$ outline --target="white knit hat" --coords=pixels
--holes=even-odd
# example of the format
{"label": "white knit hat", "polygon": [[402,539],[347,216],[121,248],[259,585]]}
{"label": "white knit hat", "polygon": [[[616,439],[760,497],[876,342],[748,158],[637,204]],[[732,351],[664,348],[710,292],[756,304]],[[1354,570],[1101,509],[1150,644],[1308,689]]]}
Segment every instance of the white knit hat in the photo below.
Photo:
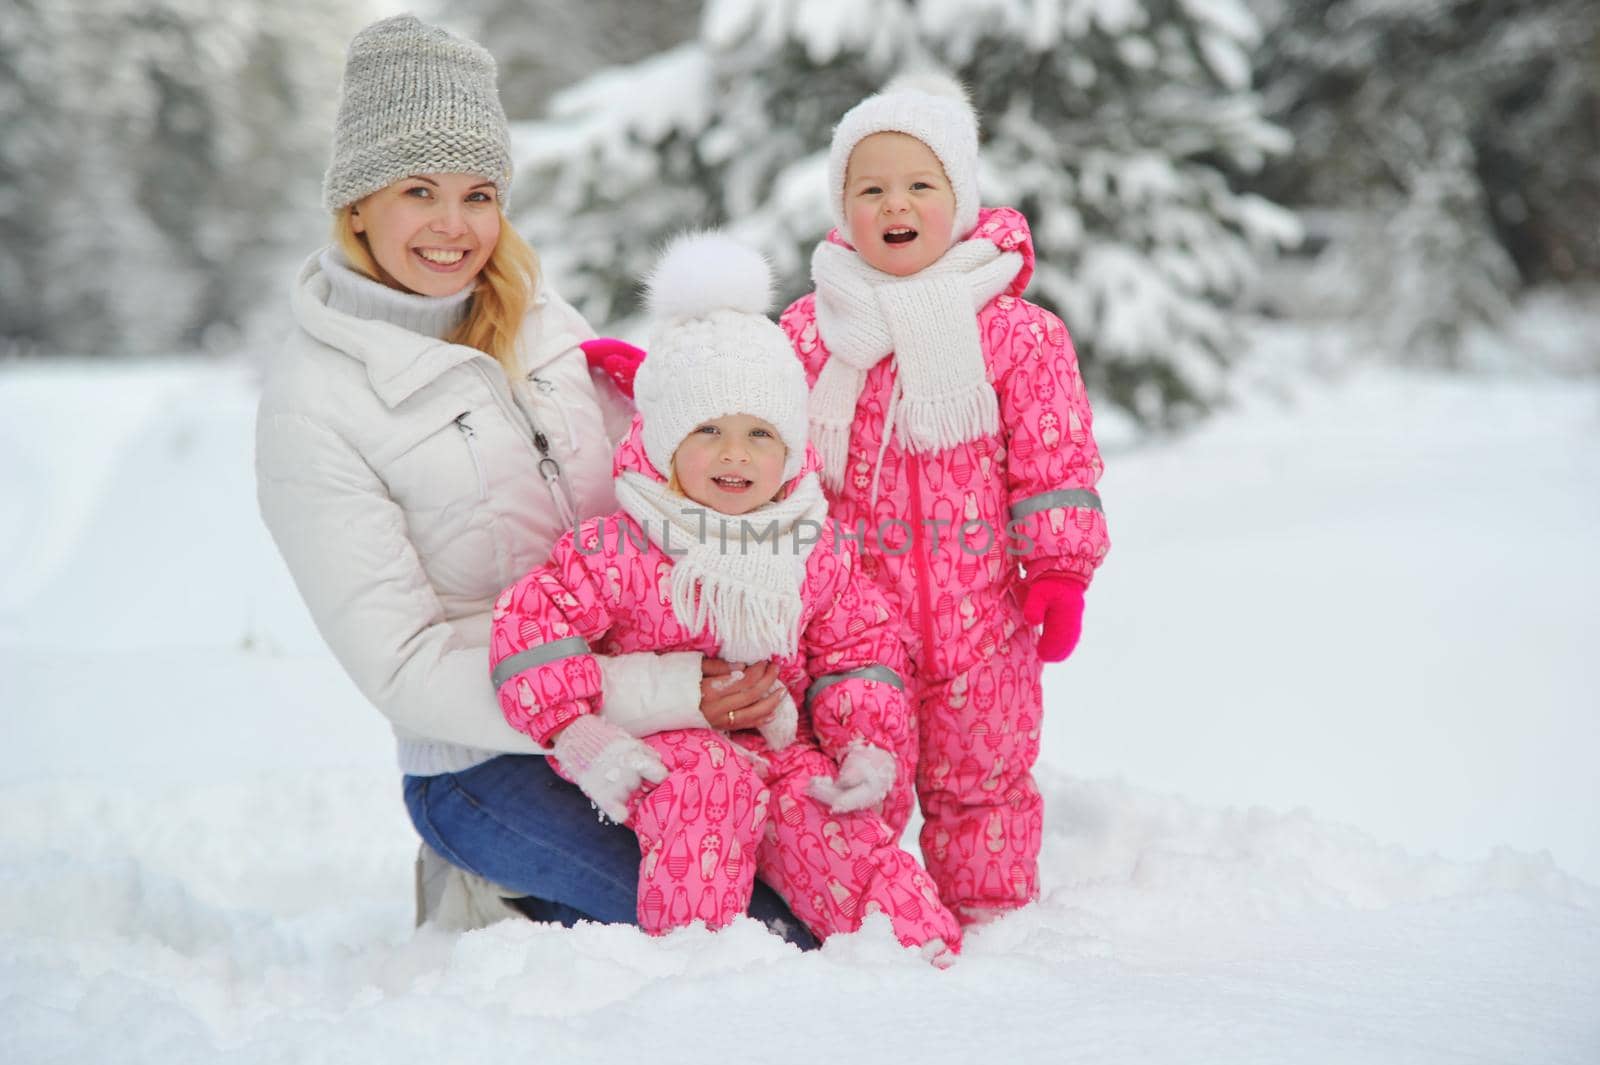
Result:
{"label": "white knit hat", "polygon": [[330,164],[324,178],[323,197],[326,208],[334,212],[409,175],[425,173],[472,174],[494,181],[503,211],[507,202],[512,171],[507,123],[497,91],[495,61],[482,46],[404,14],[374,22],[357,33],[349,44]]}
{"label": "white knit hat", "polygon": [[849,158],[860,141],[877,132],[900,132],[922,141],[938,158],[952,187],[955,201],[953,239],[959,241],[976,226],[980,204],[977,186],[978,121],[961,83],[945,75],[932,73],[897,77],[879,93],[865,99],[846,112],[834,130],[829,155],[830,206],[841,234],[853,243],[844,206],[844,184]]}
{"label": "white knit hat", "polygon": [[634,400],[642,418],[645,453],[659,472],[670,476],[673,454],[690,432],[707,420],[740,413],[759,417],[774,426],[787,449],[783,475],[785,483],[797,475],[805,456],[807,441],[807,386],[803,369],[785,333],[765,315],[772,300],[770,268],[761,254],[720,233],[709,232],[679,236],[664,252],[646,282],[648,311],[655,321],[646,358],[639,366],[634,383]]}

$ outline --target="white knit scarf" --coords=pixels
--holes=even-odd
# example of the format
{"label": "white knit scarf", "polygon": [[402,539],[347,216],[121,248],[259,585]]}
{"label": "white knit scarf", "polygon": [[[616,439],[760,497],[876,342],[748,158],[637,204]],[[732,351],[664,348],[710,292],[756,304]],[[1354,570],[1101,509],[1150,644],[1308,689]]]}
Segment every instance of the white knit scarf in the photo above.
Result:
{"label": "white knit scarf", "polygon": [[[691,633],[701,634],[709,623],[724,659],[741,662],[756,662],[797,651],[802,607],[801,591],[807,562],[827,513],[827,503],[816,474],[805,474],[786,498],[768,503],[744,515],[726,515],[679,495],[652,478],[631,469],[617,478],[615,485],[618,502],[641,526],[653,544],[675,557],[671,580],[671,603],[675,616]],[[802,539],[798,525],[805,520],[818,526]]]}
{"label": "white knit scarf", "polygon": [[873,269],[854,251],[826,241],[818,246],[812,260],[812,277],[817,287],[816,322],[830,355],[810,394],[809,412],[812,440],[821,454],[824,480],[835,490],[842,488],[848,457],[849,431],[867,371],[892,352],[897,360],[897,378],[884,432],[884,443],[896,426],[906,447],[917,452],[939,451],[999,430],[998,399],[987,378],[976,312],[1010,285],[1024,264],[1020,253],[1000,251],[990,240],[974,239],[956,244],[936,262],[909,277],[898,277]]}

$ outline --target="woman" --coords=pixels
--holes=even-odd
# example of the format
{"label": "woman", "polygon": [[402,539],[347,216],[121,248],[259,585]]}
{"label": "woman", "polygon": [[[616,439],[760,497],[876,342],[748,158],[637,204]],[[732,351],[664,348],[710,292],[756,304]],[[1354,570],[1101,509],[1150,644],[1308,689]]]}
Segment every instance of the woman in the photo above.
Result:
{"label": "woman", "polygon": [[[634,921],[639,849],[628,829],[600,822],[582,793],[551,772],[538,746],[504,722],[486,661],[492,603],[501,590],[544,559],[553,541],[579,518],[611,511],[612,442],[626,432],[630,406],[605,375],[592,373],[580,344],[594,335],[581,316],[539,280],[536,256],[504,219],[512,163],[492,58],[480,46],[404,15],[369,25],[351,42],[323,202],[334,215],[334,243],[304,264],[292,297],[297,330],[266,378],[257,424],[258,494],[262,513],[321,633],[363,694],[388,717],[396,734],[407,807],[423,841],[457,869],[494,883],[526,913],[549,920]],[[602,664],[607,720],[636,734],[737,719],[741,728],[764,724],[780,699],[770,662],[735,675],[728,664],[691,655],[613,657]],[[474,902],[459,874],[451,874],[449,922],[465,927],[500,915]],[[787,916],[777,898],[763,891],[751,912],[774,924]],[[419,861],[419,920],[425,878]]]}

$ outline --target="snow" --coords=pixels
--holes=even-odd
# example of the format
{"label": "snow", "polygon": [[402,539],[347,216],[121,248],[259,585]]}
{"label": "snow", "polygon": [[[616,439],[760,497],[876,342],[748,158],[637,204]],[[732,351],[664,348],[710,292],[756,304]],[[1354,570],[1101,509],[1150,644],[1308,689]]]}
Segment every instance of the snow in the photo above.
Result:
{"label": "snow", "polygon": [[1262,30],[1248,3],[1237,0],[1181,0],[1180,6],[1186,14],[1198,23],[1211,25],[1219,32],[1243,44],[1253,46],[1257,44],[1262,34]]}
{"label": "snow", "polygon": [[1197,36],[1200,50],[1212,72],[1227,86],[1236,90],[1244,90],[1250,85],[1252,74],[1251,60],[1249,55],[1233,37],[1203,29]]}
{"label": "snow", "polygon": [[[594,138],[603,133],[615,140],[637,137],[654,142],[679,129],[696,129],[705,124],[710,111],[710,74],[702,48],[688,43],[647,58],[623,69],[602,71],[558,95],[549,106],[552,116],[575,126],[570,144],[583,144],[582,133]],[[538,162],[571,149],[560,137],[546,144],[547,134],[534,138],[525,137],[517,143],[517,149]],[[519,136],[526,133],[526,127],[518,127]]]}
{"label": "snow", "polygon": [[[1600,385],[1538,371],[1452,378],[1359,366],[1327,377],[1339,339],[1304,328],[1260,328],[1238,407],[1176,441],[1132,447],[1113,416],[1102,418],[1114,552],[1090,594],[1084,645],[1046,678],[1044,900],[973,935],[960,962],[941,973],[898,949],[880,925],[803,956],[752,923],[649,940],[628,928],[557,929],[513,921],[463,936],[410,928],[411,848],[387,731],[324,652],[255,513],[250,459],[254,383],[245,368],[207,362],[0,364],[0,696],[12,768],[0,786],[0,1025],[15,1062],[436,1062],[690,1060],[1021,1062],[1582,1063],[1600,1060],[1600,792],[1595,655]],[[1571,308],[1518,326],[1518,337],[1584,335]]]}

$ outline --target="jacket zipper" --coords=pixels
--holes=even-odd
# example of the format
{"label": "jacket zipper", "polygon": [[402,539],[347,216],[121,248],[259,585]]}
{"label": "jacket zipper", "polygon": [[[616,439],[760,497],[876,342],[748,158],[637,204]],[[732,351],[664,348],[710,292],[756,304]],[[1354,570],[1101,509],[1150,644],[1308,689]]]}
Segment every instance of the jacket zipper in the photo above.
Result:
{"label": "jacket zipper", "polygon": [[[552,398],[551,401],[561,413],[568,440],[574,454],[578,453],[581,448],[581,442],[567,406],[556,401]],[[528,380],[533,383],[537,390],[546,397],[553,397],[555,390],[554,383],[535,374],[530,374]]]}
{"label": "jacket zipper", "polygon": [[486,475],[476,441],[476,431],[468,421],[468,412],[463,412],[453,420],[464,438],[477,478],[480,503],[488,499],[488,488]]}
{"label": "jacket zipper", "polygon": [[577,522],[575,498],[571,492],[559,462],[551,455],[548,438],[516,400],[514,394],[506,401],[511,388],[503,373],[499,374],[500,380],[478,360],[472,361],[488,385],[497,402],[516,425],[520,424],[528,434],[528,439],[537,453],[537,467],[554,500],[560,521],[564,526],[575,529]]}
{"label": "jacket zipper", "polygon": [[906,453],[909,465],[913,530],[912,537],[916,568],[916,577],[925,670],[933,666],[932,651],[934,644],[928,575],[931,569],[931,558],[926,557],[921,489],[922,469],[922,457],[908,450]]}

